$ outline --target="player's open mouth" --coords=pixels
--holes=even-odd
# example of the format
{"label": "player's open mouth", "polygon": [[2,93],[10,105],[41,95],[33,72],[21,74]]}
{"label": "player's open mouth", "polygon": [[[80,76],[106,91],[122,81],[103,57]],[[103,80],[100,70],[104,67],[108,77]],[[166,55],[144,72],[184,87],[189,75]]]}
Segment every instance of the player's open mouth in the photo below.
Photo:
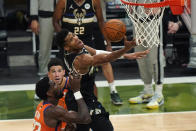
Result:
{"label": "player's open mouth", "polygon": [[55,81],[60,81],[60,78],[56,78]]}

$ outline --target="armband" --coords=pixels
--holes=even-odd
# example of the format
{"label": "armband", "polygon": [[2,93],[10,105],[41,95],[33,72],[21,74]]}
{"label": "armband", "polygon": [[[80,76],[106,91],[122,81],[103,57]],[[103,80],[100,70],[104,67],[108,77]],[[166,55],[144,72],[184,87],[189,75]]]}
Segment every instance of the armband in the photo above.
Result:
{"label": "armband", "polygon": [[96,55],[101,54],[110,54],[112,52],[101,50],[96,50]]}
{"label": "armband", "polygon": [[74,96],[76,100],[78,100],[82,98],[83,98],[81,93],[79,92],[81,91],[78,91],[74,93]]}

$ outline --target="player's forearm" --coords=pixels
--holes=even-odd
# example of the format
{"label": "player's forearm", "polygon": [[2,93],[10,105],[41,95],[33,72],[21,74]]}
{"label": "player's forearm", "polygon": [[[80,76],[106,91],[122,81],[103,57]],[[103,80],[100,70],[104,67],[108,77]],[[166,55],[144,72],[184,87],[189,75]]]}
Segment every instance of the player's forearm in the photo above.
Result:
{"label": "player's forearm", "polygon": [[53,25],[56,32],[60,32],[61,30],[62,29],[58,19],[54,17],[56,16],[54,14],[53,19]]}
{"label": "player's forearm", "polygon": [[113,61],[117,59],[122,56],[122,55],[128,51],[128,49],[126,48],[122,48],[122,49],[114,51],[113,52],[108,54],[104,53],[105,54],[100,54],[93,56],[93,66],[99,65],[102,64]]}
{"label": "player's forearm", "polygon": [[107,54],[105,59],[109,61],[107,62],[112,61],[113,61],[120,57],[125,53],[130,50],[126,48],[122,48],[122,49],[114,51],[111,53]]}
{"label": "player's forearm", "polygon": [[62,28],[61,27],[59,24],[55,23],[53,24],[55,31],[56,32],[60,32]]}
{"label": "player's forearm", "polygon": [[78,122],[82,124],[87,124],[91,122],[91,118],[86,104],[83,99],[79,99],[78,101],[77,99],[78,109]]}

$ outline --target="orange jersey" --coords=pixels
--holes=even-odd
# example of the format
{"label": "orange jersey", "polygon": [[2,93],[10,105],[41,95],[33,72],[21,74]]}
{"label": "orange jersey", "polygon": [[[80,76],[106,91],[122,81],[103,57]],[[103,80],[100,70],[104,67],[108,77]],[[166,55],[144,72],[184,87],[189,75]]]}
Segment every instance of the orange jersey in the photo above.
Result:
{"label": "orange jersey", "polygon": [[[61,86],[62,88],[63,86],[63,94],[64,94],[62,98],[60,100],[59,98],[58,105],[62,107],[66,110],[67,110],[67,107],[65,102],[65,98],[66,94],[68,91],[67,86],[68,88],[69,78],[67,77],[65,78],[64,78],[62,83]],[[60,124],[62,130],[65,129],[65,128],[67,124],[66,122],[61,122],[61,126]]]}
{"label": "orange jersey", "polygon": [[44,112],[47,108],[51,108],[49,107],[53,105],[52,104],[46,103],[42,101],[42,103],[41,101],[37,107],[35,114],[33,126],[33,131],[60,131],[60,125],[57,125],[56,128],[52,128],[47,126],[44,120]]}
{"label": "orange jersey", "polygon": [[61,85],[61,86],[63,89],[63,94],[64,94],[62,98],[60,100],[59,98],[58,105],[60,106],[67,110],[67,107],[65,102],[65,98],[66,94],[68,91],[67,87],[68,87],[69,80],[68,76],[67,78],[64,77],[63,81]]}

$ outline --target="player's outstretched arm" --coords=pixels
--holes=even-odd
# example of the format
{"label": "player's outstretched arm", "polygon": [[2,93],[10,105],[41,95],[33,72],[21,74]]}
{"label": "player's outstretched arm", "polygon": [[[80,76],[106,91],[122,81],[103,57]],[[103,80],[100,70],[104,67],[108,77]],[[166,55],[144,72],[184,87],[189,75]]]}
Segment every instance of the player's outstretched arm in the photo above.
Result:
{"label": "player's outstretched arm", "polygon": [[149,50],[145,50],[145,51],[130,53],[127,53],[122,56],[126,59],[132,60],[133,59],[139,59],[145,57],[146,57],[146,56],[149,52]]}
{"label": "player's outstretched arm", "polygon": [[131,49],[131,48],[135,47],[136,44],[135,41],[129,41],[125,40],[124,43],[124,48],[114,51],[108,54],[98,54],[93,56],[93,58],[92,65],[94,66],[106,63],[107,62],[109,62],[114,61],[120,57],[125,53]]}
{"label": "player's outstretched arm", "polygon": [[119,50],[118,50],[111,52],[104,51],[100,50],[96,50],[87,46],[84,47],[91,53],[91,55],[87,54],[84,54],[76,57],[73,65],[76,70],[81,74],[85,74],[89,71],[89,67],[91,66],[95,66],[103,64],[109,62],[113,61],[119,58],[125,53],[135,46],[136,45],[135,40],[131,41],[129,41],[125,40],[125,47]]}
{"label": "player's outstretched arm", "polygon": [[72,111],[68,111],[64,110],[61,106],[56,106],[55,109],[54,113],[55,119],[62,121],[73,123],[83,124],[87,124],[91,122],[91,118],[87,108],[86,104],[83,99],[80,99],[76,100],[76,101],[78,105],[78,112]]}

